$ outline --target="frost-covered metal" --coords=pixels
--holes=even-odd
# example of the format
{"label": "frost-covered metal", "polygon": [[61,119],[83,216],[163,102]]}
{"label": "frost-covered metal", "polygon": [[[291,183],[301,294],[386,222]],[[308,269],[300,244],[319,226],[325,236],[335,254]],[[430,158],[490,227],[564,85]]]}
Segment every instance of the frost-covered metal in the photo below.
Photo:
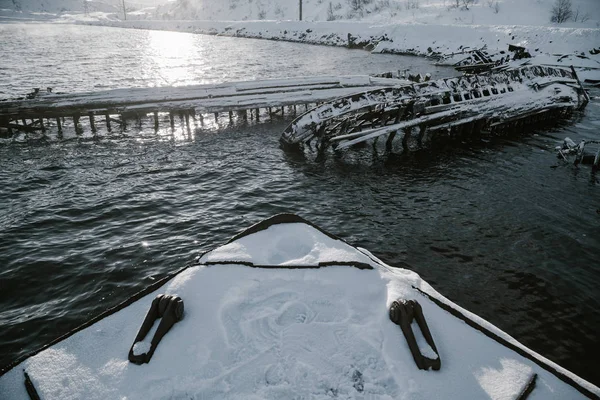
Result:
{"label": "frost-covered metal", "polygon": [[386,148],[391,149],[394,138],[400,133],[404,150],[408,150],[415,146],[420,148],[441,137],[461,137],[483,134],[493,134],[508,129],[550,118],[566,118],[572,111],[584,108],[589,99],[574,70],[543,66],[527,66],[518,68],[397,86],[363,92],[333,100],[308,111],[294,120],[283,132],[281,139],[282,145],[296,147],[315,140],[321,145],[331,145],[336,149],[341,149],[373,139],[387,137]]}

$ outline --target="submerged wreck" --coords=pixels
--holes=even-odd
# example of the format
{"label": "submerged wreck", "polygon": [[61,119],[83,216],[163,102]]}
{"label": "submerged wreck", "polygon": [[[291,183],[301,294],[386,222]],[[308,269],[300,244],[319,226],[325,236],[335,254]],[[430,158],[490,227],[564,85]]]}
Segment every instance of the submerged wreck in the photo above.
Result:
{"label": "submerged wreck", "polygon": [[590,99],[573,69],[534,65],[416,83],[407,82],[406,84],[354,94],[325,103],[299,116],[283,132],[280,141],[285,148],[298,148],[315,142],[320,150],[328,146],[338,150],[372,140],[385,139],[386,150],[392,151],[394,140],[401,140],[403,150],[408,151],[428,147],[434,142],[441,139],[462,139],[493,135],[543,121],[569,118],[574,111],[584,109]]}

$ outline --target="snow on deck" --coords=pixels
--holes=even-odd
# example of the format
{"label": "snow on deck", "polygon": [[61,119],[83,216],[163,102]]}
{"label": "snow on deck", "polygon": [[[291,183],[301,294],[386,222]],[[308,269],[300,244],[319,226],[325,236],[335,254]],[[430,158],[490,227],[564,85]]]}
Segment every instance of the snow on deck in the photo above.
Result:
{"label": "snow on deck", "polygon": [[[473,398],[514,399],[522,392],[534,373],[538,375],[537,385],[528,399],[568,399],[585,398],[582,394],[530,360],[505,347],[443,310],[412,287],[417,287],[450,304],[412,271],[387,266],[368,253],[325,235],[313,227],[300,223],[279,224],[234,241],[203,256],[199,262],[241,261],[282,266],[273,270],[230,264],[192,267],[179,274],[157,291],[30,358],[0,378],[0,392],[5,399],[27,399],[22,372],[27,372],[42,399],[156,399],[173,398],[220,399],[372,399],[469,399]],[[139,327],[154,297],[159,293],[178,294],[185,301],[185,315],[162,340],[149,364],[136,365],[128,361],[127,354]],[[388,319],[388,306],[398,298],[419,300],[440,354],[442,366],[440,371],[425,371],[417,369],[400,328]],[[316,265],[320,262],[338,260],[340,265],[313,269],[288,269],[289,265]],[[451,305],[513,343],[517,343],[503,332],[456,306]],[[599,389],[550,363],[554,367],[599,396]],[[374,270],[362,270],[343,264],[349,261],[367,262]]]}

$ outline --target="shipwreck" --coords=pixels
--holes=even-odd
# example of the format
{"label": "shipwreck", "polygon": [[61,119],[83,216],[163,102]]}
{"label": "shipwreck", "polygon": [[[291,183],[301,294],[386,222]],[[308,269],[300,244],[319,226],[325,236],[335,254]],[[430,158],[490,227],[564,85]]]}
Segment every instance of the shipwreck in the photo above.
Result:
{"label": "shipwreck", "polygon": [[390,87],[362,92],[339,98],[322,104],[297,117],[284,131],[280,139],[282,147],[295,149],[314,144],[320,150],[329,147],[339,150],[370,141],[385,140],[386,150],[392,151],[400,140],[403,152],[429,147],[438,140],[479,138],[496,135],[512,130],[519,129],[526,125],[569,118],[575,111],[584,109],[590,99],[573,69],[533,65],[521,67],[497,69],[483,73],[416,83],[410,82]]}

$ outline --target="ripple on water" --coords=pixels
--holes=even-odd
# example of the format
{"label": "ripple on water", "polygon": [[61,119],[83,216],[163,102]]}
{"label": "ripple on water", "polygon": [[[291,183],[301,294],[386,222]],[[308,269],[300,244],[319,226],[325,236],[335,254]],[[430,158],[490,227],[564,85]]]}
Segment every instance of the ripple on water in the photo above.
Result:
{"label": "ripple on water", "polygon": [[[196,130],[190,137],[175,137],[143,125],[141,134],[131,131],[98,138],[69,138],[0,144],[0,324],[3,328],[0,366],[42,345],[181,266],[198,254],[223,242],[240,229],[278,212],[296,212],[351,242],[367,248],[393,264],[413,268],[447,297],[498,325],[529,346],[597,384],[600,377],[592,351],[600,324],[597,257],[600,252],[598,182],[586,169],[558,163],[551,150],[565,136],[597,139],[598,99],[574,125],[564,125],[540,133],[526,132],[521,136],[418,154],[382,157],[367,147],[321,158],[282,153],[277,142],[287,120],[258,124],[237,124]],[[67,91],[163,84],[171,80],[183,83],[215,82],[223,79],[325,73],[367,73],[399,70],[399,63],[427,64],[423,59],[380,56],[342,49],[301,46],[287,43],[182,35],[191,50],[184,60],[170,61],[194,64],[194,71],[184,70],[189,77],[161,76],[167,69],[150,56],[162,48],[159,40],[148,32],[76,27],[23,30],[16,26],[0,26],[4,46],[12,46],[6,66],[19,64],[22,71],[9,81],[0,79],[0,97],[24,93],[33,84],[44,87],[39,77],[56,77],[51,84]],[[69,36],[63,62],[47,75],[39,72],[53,60],[18,63],[28,53],[18,47],[44,46],[59,36]],[[108,35],[97,50],[78,49],[100,33]],[[263,69],[277,61],[289,68]],[[254,58],[240,43],[258,49]],[[110,60],[124,59],[116,69]],[[136,55],[132,47],[147,55]]]}

